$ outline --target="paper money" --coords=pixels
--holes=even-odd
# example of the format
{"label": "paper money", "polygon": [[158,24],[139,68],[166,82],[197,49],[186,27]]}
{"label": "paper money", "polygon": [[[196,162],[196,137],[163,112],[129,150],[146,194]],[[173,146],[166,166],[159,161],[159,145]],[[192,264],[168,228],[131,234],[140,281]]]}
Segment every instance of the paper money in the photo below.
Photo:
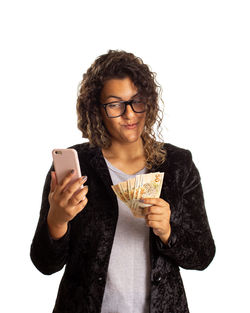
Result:
{"label": "paper money", "polygon": [[159,198],[160,196],[164,174],[165,173],[157,172],[156,173],[152,173],[137,175],[135,177],[123,182],[120,182],[119,184],[111,186],[117,197],[127,205],[131,210],[132,214],[136,217],[145,217],[144,211],[145,207],[152,206],[149,204],[145,204],[139,201],[140,199],[147,198]]}

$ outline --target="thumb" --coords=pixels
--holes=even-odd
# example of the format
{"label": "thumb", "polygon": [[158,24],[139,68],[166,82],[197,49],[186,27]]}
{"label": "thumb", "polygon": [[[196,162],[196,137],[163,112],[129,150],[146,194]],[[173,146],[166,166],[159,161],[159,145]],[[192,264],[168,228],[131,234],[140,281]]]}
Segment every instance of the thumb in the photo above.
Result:
{"label": "thumb", "polygon": [[51,192],[54,192],[55,188],[57,184],[56,173],[53,171],[51,171],[51,179],[50,188]]}

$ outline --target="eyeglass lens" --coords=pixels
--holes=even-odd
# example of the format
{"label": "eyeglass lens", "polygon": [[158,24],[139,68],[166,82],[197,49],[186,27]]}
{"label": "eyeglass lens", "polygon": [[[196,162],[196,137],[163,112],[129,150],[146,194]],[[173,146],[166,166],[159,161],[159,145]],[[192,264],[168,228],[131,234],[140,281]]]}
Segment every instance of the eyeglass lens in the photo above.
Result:
{"label": "eyeglass lens", "polygon": [[145,111],[145,104],[142,102],[138,101],[134,101],[129,103],[128,102],[114,102],[106,105],[106,110],[109,117],[117,117],[123,115],[125,112],[126,106],[129,104],[130,104],[134,112],[139,113],[141,113]]}

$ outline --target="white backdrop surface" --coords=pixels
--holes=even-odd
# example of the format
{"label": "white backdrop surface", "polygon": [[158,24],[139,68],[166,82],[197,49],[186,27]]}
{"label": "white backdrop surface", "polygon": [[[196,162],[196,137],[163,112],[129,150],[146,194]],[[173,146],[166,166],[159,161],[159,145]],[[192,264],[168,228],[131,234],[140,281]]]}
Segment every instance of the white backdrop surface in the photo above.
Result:
{"label": "white backdrop surface", "polygon": [[76,125],[76,113],[75,108],[78,85],[84,73],[96,57],[112,49],[122,49],[141,57],[157,75],[157,79],[163,89],[164,111],[164,141],[190,150],[201,175],[207,213],[217,249],[215,259],[204,272],[181,270],[191,313],[230,312],[250,312],[249,297],[249,195],[249,128],[250,46],[249,38],[250,20],[249,1],[221,0],[132,1],[96,0],[90,1],[60,0],[26,1],[9,0],[0,2],[0,21],[1,43],[0,57],[1,149],[1,219],[0,236],[1,244],[0,273],[2,289],[0,307],[0,312],[52,312],[62,271],[51,276],[45,276],[36,270],[29,258],[29,251],[39,214],[42,188],[46,174],[51,164],[51,150],[56,147],[65,147],[84,141]]}

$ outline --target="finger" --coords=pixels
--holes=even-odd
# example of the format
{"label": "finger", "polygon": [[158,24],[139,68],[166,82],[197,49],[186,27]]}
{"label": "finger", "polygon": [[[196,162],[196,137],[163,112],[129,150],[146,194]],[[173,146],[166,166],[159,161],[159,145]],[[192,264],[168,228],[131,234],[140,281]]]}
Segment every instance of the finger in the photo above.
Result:
{"label": "finger", "polygon": [[153,228],[153,231],[155,235],[160,236],[164,234],[164,232],[159,228]]}
{"label": "finger", "polygon": [[72,183],[66,187],[63,191],[64,196],[66,200],[68,200],[76,193],[82,191],[82,190],[81,186],[86,182],[87,178],[87,176],[82,176],[73,183]]}
{"label": "finger", "polygon": [[64,178],[60,184],[58,186],[58,191],[61,192],[65,189],[65,188],[70,182],[74,176],[75,175],[75,171],[73,170],[71,170]]}
{"label": "finger", "polygon": [[166,201],[160,198],[144,198],[139,200],[141,201],[141,202],[146,204],[150,204],[158,206],[169,206],[169,203]]}
{"label": "finger", "polygon": [[57,182],[56,175],[54,171],[51,171],[51,175],[50,190],[52,192],[54,192],[55,188],[57,184]]}
{"label": "finger", "polygon": [[70,206],[71,205],[74,206],[78,205],[81,201],[85,200],[87,192],[88,192],[88,186],[84,186],[84,188],[80,190],[80,191],[76,193],[70,198],[68,202]]}
{"label": "finger", "polygon": [[156,221],[147,221],[147,225],[152,228],[155,228],[162,229],[162,222]]}
{"label": "finger", "polygon": [[162,216],[163,215],[156,214],[158,215],[154,214],[150,214],[146,216],[146,220],[149,221],[158,221],[160,222],[164,220]]}
{"label": "finger", "polygon": [[86,206],[88,201],[87,197],[79,203],[75,208],[75,210],[76,214],[80,213],[85,207]]}
{"label": "finger", "polygon": [[146,207],[144,210],[145,215],[152,214],[159,214],[161,215],[165,213],[166,209],[166,207],[150,206],[151,207]]}

